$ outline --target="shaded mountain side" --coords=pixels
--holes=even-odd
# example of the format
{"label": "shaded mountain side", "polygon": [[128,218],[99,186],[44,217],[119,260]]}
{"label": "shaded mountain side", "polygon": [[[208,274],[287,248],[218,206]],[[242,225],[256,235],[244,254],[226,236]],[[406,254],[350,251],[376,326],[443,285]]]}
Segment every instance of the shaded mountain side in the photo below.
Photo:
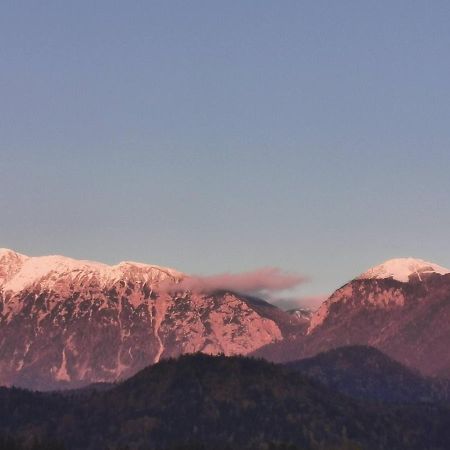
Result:
{"label": "shaded mountain side", "polygon": [[309,325],[310,321],[305,315],[295,314],[289,311],[284,311],[272,304],[260,298],[243,294],[236,293],[235,295],[239,295],[253,309],[262,316],[273,321],[277,324],[281,331],[284,339],[290,339],[305,335]]}
{"label": "shaded mountain side", "polygon": [[241,357],[211,356],[196,354],[183,356],[176,360],[166,360],[144,370],[128,380],[106,391],[93,390],[82,394],[35,393],[14,388],[0,388],[0,434],[13,434],[18,438],[35,434],[42,439],[63,439],[68,449],[116,449],[128,446],[133,449],[164,449],[191,442],[191,448],[246,449],[290,448],[307,449],[446,449],[450,448],[449,409],[443,406],[424,404],[396,407],[362,403],[335,392],[293,370],[264,361]]}
{"label": "shaded mountain side", "polygon": [[435,402],[448,402],[450,398],[450,381],[424,377],[417,372],[408,368],[374,348],[365,346],[350,346],[330,350],[313,357],[285,364],[286,366],[322,383],[331,389],[355,398],[375,401],[397,403]]}
{"label": "shaded mountain side", "polygon": [[301,359],[315,355],[316,353],[308,354],[306,343],[307,337],[301,335],[293,336],[284,340],[263,346],[250,353],[248,356],[256,358],[262,358],[270,362],[277,363],[283,363],[294,362]]}

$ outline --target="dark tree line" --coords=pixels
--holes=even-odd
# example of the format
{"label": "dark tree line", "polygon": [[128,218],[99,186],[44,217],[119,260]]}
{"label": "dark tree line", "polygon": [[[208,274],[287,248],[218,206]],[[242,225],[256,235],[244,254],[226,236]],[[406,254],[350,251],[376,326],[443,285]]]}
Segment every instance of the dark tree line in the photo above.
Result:
{"label": "dark tree line", "polygon": [[290,369],[263,361],[240,357],[227,358],[222,356],[190,355],[174,360],[166,360],[109,389],[91,389],[63,394],[51,393],[35,393],[23,390],[0,388],[0,435],[6,436],[0,442],[0,450],[166,450],[384,450],[398,449],[419,450],[444,450],[450,448],[450,410],[446,405],[430,404],[410,404],[406,405],[373,403],[352,399]]}

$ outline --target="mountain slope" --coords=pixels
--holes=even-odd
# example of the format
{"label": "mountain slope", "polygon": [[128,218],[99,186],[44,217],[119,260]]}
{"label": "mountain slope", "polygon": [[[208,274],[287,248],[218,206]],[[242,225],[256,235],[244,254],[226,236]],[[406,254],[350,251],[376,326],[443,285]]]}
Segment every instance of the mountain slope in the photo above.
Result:
{"label": "mountain slope", "polygon": [[440,380],[424,377],[390,358],[375,348],[364,346],[349,346],[330,350],[313,357],[285,364],[286,366],[320,382],[334,390],[355,398],[366,400],[395,403],[438,402],[447,402],[450,398],[450,382],[446,380]]}
{"label": "mountain slope", "polygon": [[165,357],[200,351],[207,353],[246,354],[263,345],[283,339],[283,334],[292,328],[306,329],[306,322],[295,318],[260,300],[257,306],[250,298],[235,293],[222,291],[209,293],[195,292],[178,287],[188,276],[173,269],[131,262],[123,262],[114,266],[88,261],[80,261],[60,256],[28,257],[6,249],[0,249],[0,385],[15,385],[39,389],[51,389],[64,386],[72,387],[93,382],[112,381],[130,376],[140,369]]}
{"label": "mountain slope", "polygon": [[367,345],[377,348],[405,365],[418,369],[424,374],[445,377],[450,376],[450,354],[447,349],[450,338],[450,274],[448,270],[434,264],[409,258],[388,261],[371,269],[348,283],[333,293],[312,316],[307,335],[277,343],[272,343],[255,351],[256,355],[263,356],[275,361],[287,361],[312,356],[320,352],[346,345]]}

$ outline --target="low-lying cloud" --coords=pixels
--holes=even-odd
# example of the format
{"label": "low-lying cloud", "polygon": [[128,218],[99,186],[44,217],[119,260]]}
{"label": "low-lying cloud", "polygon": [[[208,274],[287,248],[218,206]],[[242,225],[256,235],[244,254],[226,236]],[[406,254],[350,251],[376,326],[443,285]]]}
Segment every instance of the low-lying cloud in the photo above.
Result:
{"label": "low-lying cloud", "polygon": [[275,267],[268,267],[238,274],[226,273],[217,275],[205,276],[191,276],[187,277],[175,285],[170,286],[172,289],[181,290],[185,289],[197,292],[207,293],[219,290],[227,290],[246,294],[257,295],[272,295],[287,290],[292,289],[307,281],[307,277],[298,274],[286,273]]}

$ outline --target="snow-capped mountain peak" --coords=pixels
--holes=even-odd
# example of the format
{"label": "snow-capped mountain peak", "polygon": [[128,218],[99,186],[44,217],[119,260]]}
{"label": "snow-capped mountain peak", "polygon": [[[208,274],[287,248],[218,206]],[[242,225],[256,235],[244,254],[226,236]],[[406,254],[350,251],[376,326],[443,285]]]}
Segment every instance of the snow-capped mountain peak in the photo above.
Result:
{"label": "snow-capped mountain peak", "polygon": [[411,275],[416,275],[421,281],[422,275],[433,273],[443,275],[450,273],[450,270],[436,264],[419,259],[413,258],[395,258],[387,261],[368,270],[359,276],[358,279],[385,279],[390,278],[402,282],[408,282]]}
{"label": "snow-capped mountain peak", "polygon": [[27,258],[28,257],[24,255],[7,248],[0,248],[0,262],[2,262],[13,259],[17,259],[18,260]]}
{"label": "snow-capped mountain peak", "polygon": [[59,255],[31,257],[3,248],[0,251],[0,290],[18,292],[38,282],[44,282],[47,286],[62,276],[72,279],[83,277],[94,278],[101,284],[107,284],[116,280],[126,278],[139,280],[144,282],[157,283],[169,279],[175,281],[183,278],[184,274],[173,269],[154,265],[125,261],[112,266],[99,262],[84,260],[79,260]]}
{"label": "snow-capped mountain peak", "polygon": [[[404,306],[406,300],[406,295],[402,287],[391,288],[387,287],[386,288],[373,286],[379,280],[393,279],[403,283],[408,283],[411,277],[417,277],[418,280],[424,281],[426,276],[432,274],[445,275],[450,273],[450,270],[436,264],[419,259],[410,257],[408,258],[401,258],[391,259],[366,271],[337,290],[328,298],[312,316],[308,332],[308,334],[323,324],[330,315],[330,311],[335,303],[345,304],[356,312],[361,307],[365,308],[369,305],[370,308],[387,309]],[[359,286],[361,280],[373,280],[374,283],[368,283],[368,286]]]}
{"label": "snow-capped mountain peak", "polygon": [[[265,306],[265,302],[252,302],[247,297],[227,292],[204,293],[189,289],[181,282],[189,276],[170,268],[127,261],[114,265],[78,260],[58,255],[35,257],[25,256],[10,250],[0,249],[0,385],[14,384],[35,388],[53,388],[60,383],[73,386],[100,381],[110,381],[131,375],[146,365],[158,362],[161,358],[201,351],[206,353],[247,354],[265,345],[282,340],[285,334],[305,329],[305,322],[293,321],[288,314],[276,308]],[[171,290],[172,284],[180,284],[176,292]]]}

